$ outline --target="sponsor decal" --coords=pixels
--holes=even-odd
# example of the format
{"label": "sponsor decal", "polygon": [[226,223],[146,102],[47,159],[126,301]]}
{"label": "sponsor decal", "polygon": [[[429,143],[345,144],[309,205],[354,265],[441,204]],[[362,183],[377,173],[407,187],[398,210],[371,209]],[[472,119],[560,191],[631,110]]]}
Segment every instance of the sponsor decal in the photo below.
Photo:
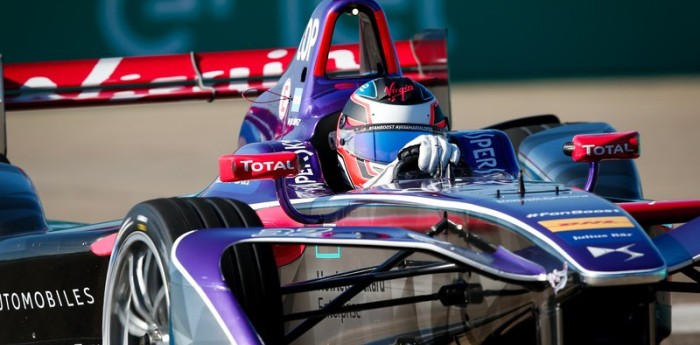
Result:
{"label": "sponsor decal", "polygon": [[[368,293],[382,293],[386,292],[385,281],[375,281],[371,283],[366,287],[361,291]],[[337,292],[343,292],[349,289],[351,286],[340,286],[336,287],[332,287],[318,290],[320,291]],[[316,278],[324,278],[326,274],[324,270],[316,270]],[[340,272],[336,271],[332,274],[337,274]]]}
{"label": "sponsor decal", "polygon": [[297,52],[296,59],[299,61],[308,61],[310,57],[312,48],[314,47],[318,37],[319,32],[319,28],[320,22],[318,18],[311,18],[308,23],[305,30],[303,35]]}
{"label": "sponsor decal", "polygon": [[275,152],[277,153],[260,154],[222,155],[219,160],[220,181],[228,182],[238,180],[256,179],[277,178],[291,176],[298,172],[298,156],[291,152]]}
{"label": "sponsor decal", "polygon": [[582,148],[584,148],[587,156],[604,156],[617,154],[628,153],[637,153],[637,150],[631,148],[627,142],[623,144],[617,144],[600,146],[596,145],[582,145]]}
{"label": "sponsor decal", "polygon": [[288,108],[289,102],[291,98],[291,79],[287,78],[284,83],[281,91],[280,100],[278,106],[278,116],[281,121],[286,115]]}
{"label": "sponsor decal", "polygon": [[576,234],[571,236],[571,239],[575,241],[590,240],[597,240],[604,239],[602,240],[613,239],[631,238],[635,235],[630,232],[613,232],[609,233],[592,233]]}
{"label": "sponsor decal", "polygon": [[574,216],[606,215],[619,214],[621,210],[615,209],[595,209],[587,210],[577,209],[579,210],[555,211],[550,211],[534,213],[530,213],[525,217],[530,218],[546,218],[551,217]]}
{"label": "sponsor decal", "polygon": [[481,134],[473,136],[466,136],[470,139],[469,144],[474,147],[471,151],[472,156],[476,164],[476,169],[473,170],[478,173],[490,173],[495,171],[499,171],[502,169],[497,169],[498,165],[492,139],[495,136],[491,134]]}
{"label": "sponsor decal", "polygon": [[353,51],[345,49],[334,49],[332,47],[328,54],[328,62],[330,65],[331,59],[335,64],[336,70],[349,70],[351,71],[360,69],[360,65],[356,61],[355,55]]}
{"label": "sponsor decal", "polygon": [[613,248],[595,247],[591,246],[587,247],[587,248],[594,258],[598,258],[608,254],[615,253],[620,253],[628,255],[628,257],[624,262],[639,258],[645,255],[642,253],[632,251],[630,248],[636,244],[630,244],[625,246],[617,248]]}
{"label": "sponsor decal", "polygon": [[137,218],[138,223],[137,224],[137,229],[141,231],[147,231],[147,227],[148,219],[147,217],[142,215],[138,215]]}
{"label": "sponsor decal", "polygon": [[430,125],[408,124],[373,124],[369,125],[357,126],[352,129],[356,132],[360,133],[368,131],[420,131],[431,132],[435,130],[435,127]]}
{"label": "sponsor decal", "polygon": [[95,299],[89,287],[57,290],[29,291],[23,292],[0,292],[0,312],[15,311],[20,311],[37,309],[58,308],[71,308],[95,304]]}
{"label": "sponsor decal", "polygon": [[611,217],[590,217],[574,218],[550,220],[537,222],[542,226],[553,232],[598,229],[621,228],[630,228],[634,227],[633,223],[626,217],[622,216],[615,216]]}
{"label": "sponsor decal", "polygon": [[[163,61],[161,57],[121,57],[71,62],[59,69],[13,69],[11,78],[17,81],[20,93],[8,101],[14,104],[37,101],[58,102],[96,100],[136,100],[144,98],[158,98],[172,94],[177,95],[211,93],[211,89],[197,85],[197,79],[192,76],[192,66],[189,57],[179,56]],[[282,74],[286,61],[280,60],[295,50],[291,49],[276,49],[261,57],[257,54],[233,53],[231,58],[223,59],[213,58],[206,66],[207,70],[201,72],[204,79],[218,78],[223,75],[231,79],[228,85],[218,84],[214,87],[221,91],[242,93],[252,88],[268,88],[277,84],[275,78]],[[49,92],[50,89],[63,88],[75,88],[78,79],[80,87],[85,89],[80,92]],[[130,83],[134,87],[122,88],[109,88],[115,83]],[[167,83],[179,83],[191,80],[195,85],[190,86],[184,85],[162,86]],[[149,68],[156,65],[161,68]]]}
{"label": "sponsor decal", "polygon": [[587,198],[590,196],[586,194],[575,194],[573,195],[562,195],[547,197],[548,196],[538,197],[526,197],[524,198],[496,200],[497,203],[515,203],[534,202],[538,202],[558,200],[568,199]]}
{"label": "sponsor decal", "polygon": [[[341,324],[350,319],[361,319],[363,312],[361,311],[345,311],[340,313],[328,315],[326,318],[340,320]],[[363,289],[363,293],[386,293],[385,281],[377,281],[371,283]],[[335,298],[335,296],[331,296],[327,298],[320,296],[317,297],[318,309],[321,310],[325,308],[327,304]],[[349,289],[351,286],[341,286],[337,287],[332,287],[319,290],[319,291],[335,293],[341,293]],[[326,273],[322,270],[316,271],[316,277],[320,279],[324,277]],[[352,302],[345,305],[348,306],[353,306]],[[337,270],[334,274],[338,274]]]}
{"label": "sponsor decal", "polygon": [[326,228],[322,227],[318,228],[308,227],[310,228],[267,228],[260,230],[259,234],[252,235],[252,237],[258,237],[281,236],[308,235],[315,235],[319,236],[324,233],[332,232],[334,230],[331,228]]}
{"label": "sponsor decal", "polygon": [[[346,319],[361,319],[362,315],[362,311],[349,311],[328,315],[324,318],[331,319],[339,319],[342,325]],[[324,309],[329,302],[324,301],[324,297],[317,297],[318,306],[318,310]],[[346,306],[353,306],[349,302]],[[334,298],[328,298],[331,300]]]}
{"label": "sponsor decal", "polygon": [[295,170],[295,166],[294,166],[292,161],[261,161],[247,160],[243,160],[239,162],[243,165],[243,170],[246,172],[261,172],[265,171],[288,170]]}
{"label": "sponsor decal", "polygon": [[633,159],[638,158],[640,153],[639,148],[639,134],[636,132],[613,132],[615,133],[595,134],[586,135],[584,134],[574,136],[573,141],[565,144],[565,154],[569,155],[577,162],[588,162],[599,161],[605,159]]}
{"label": "sponsor decal", "polygon": [[315,174],[314,170],[311,164],[314,153],[306,149],[305,143],[303,141],[295,140],[282,140],[281,142],[285,150],[294,152],[299,158],[300,170],[294,178],[294,187],[299,188],[307,192],[312,191],[325,190],[326,188],[324,183],[318,181],[314,178]]}
{"label": "sponsor decal", "polygon": [[390,85],[385,87],[384,91],[389,98],[390,102],[394,102],[400,97],[402,102],[405,101],[405,95],[415,89],[413,85],[407,85],[397,88],[394,81]]}

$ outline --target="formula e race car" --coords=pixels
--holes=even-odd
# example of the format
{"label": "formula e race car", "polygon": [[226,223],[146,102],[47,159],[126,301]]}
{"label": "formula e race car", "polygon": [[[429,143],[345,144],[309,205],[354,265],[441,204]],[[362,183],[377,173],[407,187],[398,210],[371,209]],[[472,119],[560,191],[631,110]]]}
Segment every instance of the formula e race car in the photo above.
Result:
{"label": "formula e race car", "polygon": [[[123,219],[67,228],[47,219],[28,176],[7,161],[4,136],[0,174],[0,344],[360,344],[657,344],[671,333],[670,291],[699,292],[700,275],[695,268],[700,252],[700,201],[645,201],[633,159],[639,156],[639,133],[618,132],[607,123],[563,123],[554,115],[526,117],[480,129],[451,131],[445,136],[463,152],[460,163],[433,177],[418,174],[415,154],[402,155],[390,183],[351,191],[340,185],[336,154],[328,139],[349,96],[363,83],[381,76],[408,76],[431,88],[450,115],[445,32],[429,30],[408,41],[392,41],[382,8],[372,0],[324,0],[313,12],[298,48],[142,57],[0,65],[2,106],[10,110],[192,99],[258,96],[245,117],[236,153],[219,157],[220,177],[196,195],[144,201],[133,207]],[[350,20],[358,30],[359,42],[335,42],[334,26]],[[687,274],[689,283],[670,280],[672,274]]]}

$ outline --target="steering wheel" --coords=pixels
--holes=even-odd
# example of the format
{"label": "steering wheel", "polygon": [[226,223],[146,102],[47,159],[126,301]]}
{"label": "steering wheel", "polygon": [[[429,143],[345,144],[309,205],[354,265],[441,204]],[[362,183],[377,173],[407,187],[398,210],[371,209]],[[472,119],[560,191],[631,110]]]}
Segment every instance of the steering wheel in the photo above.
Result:
{"label": "steering wheel", "polygon": [[402,149],[398,156],[398,163],[394,169],[392,182],[396,182],[402,180],[418,179],[431,178],[430,174],[419,169],[418,166],[419,151],[420,145],[415,145]]}
{"label": "steering wheel", "polygon": [[[422,179],[427,179],[433,177],[430,173],[423,171],[418,168],[419,150],[421,145],[415,145],[403,149],[399,152],[397,165],[394,169],[392,182],[396,182],[401,180]],[[457,164],[448,163],[450,171],[450,175],[456,177],[465,177],[472,176],[471,171],[461,158]]]}

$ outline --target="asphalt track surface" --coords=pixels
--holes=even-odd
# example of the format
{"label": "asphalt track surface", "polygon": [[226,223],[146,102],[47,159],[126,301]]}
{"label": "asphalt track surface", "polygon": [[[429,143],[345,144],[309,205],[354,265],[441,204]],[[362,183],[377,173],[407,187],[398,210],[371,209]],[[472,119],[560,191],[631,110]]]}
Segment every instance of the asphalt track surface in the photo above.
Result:
{"label": "asphalt track surface", "polygon": [[[236,150],[239,127],[249,103],[243,99],[209,102],[200,101],[138,105],[9,112],[7,117],[8,157],[31,177],[41,197],[47,217],[69,221],[96,222],[121,218],[135,203],[153,198],[190,194],[200,191],[217,176],[217,156]],[[645,196],[650,199],[700,199],[700,157],[696,140],[700,140],[700,77],[678,77],[633,78],[510,82],[453,85],[452,90],[453,129],[479,128],[526,115],[555,114],[563,121],[604,121],[621,131],[638,130],[642,139],[642,156],[637,161]],[[700,298],[676,293],[672,298],[677,311],[672,338],[665,340],[664,345],[697,344],[700,340]]]}

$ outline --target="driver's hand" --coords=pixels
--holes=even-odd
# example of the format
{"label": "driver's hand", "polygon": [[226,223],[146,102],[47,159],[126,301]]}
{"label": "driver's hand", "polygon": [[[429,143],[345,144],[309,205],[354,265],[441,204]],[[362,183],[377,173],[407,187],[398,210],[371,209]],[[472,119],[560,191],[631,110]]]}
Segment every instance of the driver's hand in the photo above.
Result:
{"label": "driver's hand", "polygon": [[426,134],[415,138],[405,145],[399,153],[399,157],[412,150],[418,149],[418,168],[422,171],[430,174],[434,176],[440,171],[445,171],[449,163],[458,164],[460,157],[460,151],[457,145],[448,142],[443,136],[431,135]]}
{"label": "driver's hand", "polygon": [[460,152],[458,146],[448,142],[444,137],[440,136],[425,134],[415,138],[408,143],[400,150],[397,158],[391,163],[379,174],[365,183],[362,188],[369,188],[373,186],[384,185],[392,182],[395,169],[400,160],[406,155],[418,154],[418,168],[434,177],[438,175],[438,166],[444,172],[447,167],[448,163],[458,164],[460,157]]}

